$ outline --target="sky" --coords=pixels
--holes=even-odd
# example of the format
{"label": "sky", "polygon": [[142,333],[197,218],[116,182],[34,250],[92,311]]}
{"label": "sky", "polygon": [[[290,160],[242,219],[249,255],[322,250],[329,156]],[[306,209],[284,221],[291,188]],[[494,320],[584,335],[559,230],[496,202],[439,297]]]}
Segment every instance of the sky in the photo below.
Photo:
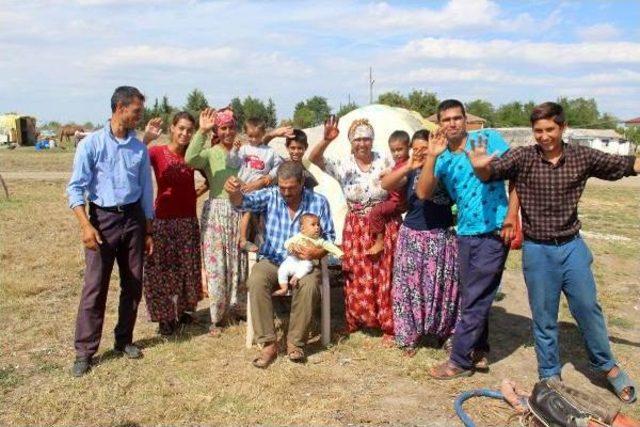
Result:
{"label": "sky", "polygon": [[41,121],[104,122],[110,115],[109,99],[115,87],[130,84],[142,90],[149,100],[167,95],[171,104],[182,107],[190,90],[201,88],[212,106],[226,106],[233,97],[273,98],[280,119],[291,117],[296,103],[314,95],[325,96],[335,111],[350,99],[362,106],[369,102],[369,66],[373,67],[375,95],[388,91],[424,90],[437,93],[439,99],[456,98],[466,102],[480,97],[498,105],[515,100],[541,102],[562,96],[596,98],[600,110],[624,119],[640,116],[640,6],[640,0],[588,1],[506,1],[472,0],[380,2],[364,1],[288,1],[122,0],[3,0],[0,9],[0,112],[15,111],[35,116]]}

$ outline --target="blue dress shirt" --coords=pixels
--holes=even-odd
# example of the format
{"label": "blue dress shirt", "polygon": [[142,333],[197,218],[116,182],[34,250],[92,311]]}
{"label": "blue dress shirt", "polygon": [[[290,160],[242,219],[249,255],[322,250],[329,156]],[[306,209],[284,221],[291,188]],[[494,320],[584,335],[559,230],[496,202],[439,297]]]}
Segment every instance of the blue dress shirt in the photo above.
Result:
{"label": "blue dress shirt", "polygon": [[149,156],[147,148],[136,136],[135,131],[130,131],[124,139],[119,141],[113,134],[111,130],[111,123],[107,122],[103,128],[88,135],[78,144],[75,156],[72,176],[67,188],[70,209],[85,203],[85,194],[90,202],[103,207],[111,207],[129,204],[140,200],[147,219],[153,219],[153,188]]}

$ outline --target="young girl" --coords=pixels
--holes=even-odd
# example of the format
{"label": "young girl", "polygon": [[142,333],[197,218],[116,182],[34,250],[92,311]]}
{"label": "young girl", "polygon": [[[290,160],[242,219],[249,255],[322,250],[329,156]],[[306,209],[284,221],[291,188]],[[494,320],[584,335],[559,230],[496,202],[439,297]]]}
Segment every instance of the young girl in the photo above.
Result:
{"label": "young girl", "polygon": [[[398,214],[406,211],[406,199],[404,191],[400,190],[394,190],[389,192],[387,200],[378,204],[372,208],[369,215],[370,221],[370,233],[375,236],[375,242],[367,251],[367,255],[374,256],[383,251],[384,247],[384,235],[383,231],[386,223],[390,217],[394,217]],[[395,164],[391,171],[397,170],[406,164],[409,158],[409,152],[410,144],[409,135],[404,131],[396,130],[390,136],[388,142],[391,153]]]}
{"label": "young girl", "polygon": [[[229,153],[227,160],[227,165],[232,168],[239,168],[238,178],[244,183],[243,192],[249,193],[268,186],[275,178],[276,171],[282,160],[271,147],[263,143],[266,131],[266,126],[263,120],[250,118],[244,122],[244,131],[248,138],[250,144],[241,145],[239,141],[235,141],[233,149]],[[251,217],[250,212],[244,212],[242,216],[240,227],[240,240],[239,244],[241,249],[248,252],[258,252],[258,246],[247,239]]]}
{"label": "young girl", "polygon": [[[149,155],[156,179],[158,189],[155,204],[155,218],[153,225],[154,251],[145,261],[144,272],[144,290],[147,307],[151,320],[159,323],[159,334],[168,335],[173,334],[178,322],[187,323],[191,321],[189,313],[194,311],[198,302],[202,297],[200,259],[200,238],[198,222],[196,214],[196,198],[208,190],[206,184],[196,189],[194,185],[194,169],[186,165],[184,158],[185,153],[195,129],[195,120],[187,111],[175,114],[170,128],[171,142],[167,145],[159,145],[149,148]],[[156,121],[156,126],[162,125]],[[147,137],[145,143],[151,139]]]}

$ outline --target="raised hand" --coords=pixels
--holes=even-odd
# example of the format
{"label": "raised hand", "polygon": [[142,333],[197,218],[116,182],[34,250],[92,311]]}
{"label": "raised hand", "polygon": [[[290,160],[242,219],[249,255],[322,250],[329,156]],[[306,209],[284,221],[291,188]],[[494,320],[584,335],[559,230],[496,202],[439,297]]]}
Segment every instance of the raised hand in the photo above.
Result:
{"label": "raised hand", "polygon": [[471,146],[471,150],[466,150],[466,153],[472,165],[476,169],[482,169],[488,166],[495,156],[496,155],[487,155],[487,139],[481,135],[477,142],[473,140],[470,141]]}
{"label": "raised hand", "polygon": [[447,148],[448,143],[445,135],[446,133],[446,127],[441,127],[430,134],[428,144],[424,154],[436,157],[443,153]]}
{"label": "raised hand", "polygon": [[241,145],[242,145],[240,140],[239,139],[235,139],[233,143],[233,149],[236,150],[236,151],[240,149]]}
{"label": "raised hand", "polygon": [[162,133],[163,120],[159,117],[157,117],[149,120],[149,121],[146,125],[143,138],[143,141],[146,145],[159,138]]}
{"label": "raised hand", "polygon": [[426,150],[429,148],[426,146],[422,146],[413,149],[409,163],[409,167],[413,170],[422,168],[425,158]]}
{"label": "raised hand", "polygon": [[339,125],[339,118],[334,115],[330,115],[327,119],[324,124],[324,141],[333,141],[339,134],[338,123]]}
{"label": "raised hand", "polygon": [[199,129],[203,132],[208,132],[213,129],[216,122],[216,110],[211,108],[207,108],[200,113],[199,122]]}
{"label": "raised hand", "polygon": [[284,126],[275,129],[271,131],[271,135],[275,138],[276,137],[293,138],[294,136],[294,128],[291,126]]}

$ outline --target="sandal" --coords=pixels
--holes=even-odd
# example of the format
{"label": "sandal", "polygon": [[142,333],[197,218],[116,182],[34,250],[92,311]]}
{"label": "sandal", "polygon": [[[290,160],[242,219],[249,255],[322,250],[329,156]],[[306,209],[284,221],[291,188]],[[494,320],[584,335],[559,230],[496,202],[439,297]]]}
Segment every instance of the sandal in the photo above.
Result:
{"label": "sandal", "polygon": [[259,357],[255,358],[252,362],[253,366],[260,369],[265,369],[269,366],[276,360],[277,356],[277,346],[275,343],[271,343],[263,348],[261,352]]}
{"label": "sandal", "polygon": [[298,363],[303,363],[306,361],[306,357],[302,348],[292,345],[288,345],[287,352],[288,357],[291,362]]}
{"label": "sandal", "polygon": [[255,244],[254,243],[249,241],[245,241],[245,242],[239,244],[241,252],[242,251],[249,252],[254,252],[254,253],[259,251],[259,247]]}
{"label": "sandal", "polygon": [[446,361],[429,369],[429,375],[433,378],[439,380],[449,380],[457,378],[466,377],[470,377],[474,372],[471,370],[461,368],[449,361]]}
{"label": "sandal", "polygon": [[[627,373],[618,366],[618,373],[615,377],[611,377],[607,375],[607,379],[614,391],[616,395],[619,399],[625,403],[630,404],[636,401],[637,398],[636,393],[636,387],[635,383],[631,380]],[[626,399],[622,396],[626,392],[628,398]]]}

